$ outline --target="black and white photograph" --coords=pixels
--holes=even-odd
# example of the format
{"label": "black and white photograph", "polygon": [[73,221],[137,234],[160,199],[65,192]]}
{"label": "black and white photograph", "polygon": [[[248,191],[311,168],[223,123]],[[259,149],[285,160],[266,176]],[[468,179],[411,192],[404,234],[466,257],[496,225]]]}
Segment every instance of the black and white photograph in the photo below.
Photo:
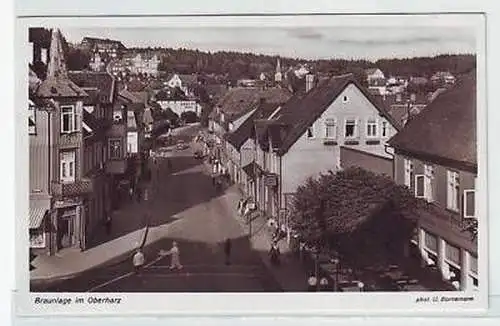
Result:
{"label": "black and white photograph", "polygon": [[26,105],[23,134],[29,147],[25,174],[15,176],[29,183],[29,202],[21,232],[29,233],[29,263],[28,279],[31,295],[53,293],[297,293],[335,296],[338,301],[350,291],[364,296],[412,292],[411,302],[432,299],[433,293],[472,300],[488,287],[483,272],[485,213],[485,176],[484,127],[485,100],[479,100],[483,76],[482,33],[477,17],[427,19],[410,15],[403,17],[325,16],[319,20],[341,24],[257,24],[192,24],[148,26],[51,23],[31,24],[24,30]]}

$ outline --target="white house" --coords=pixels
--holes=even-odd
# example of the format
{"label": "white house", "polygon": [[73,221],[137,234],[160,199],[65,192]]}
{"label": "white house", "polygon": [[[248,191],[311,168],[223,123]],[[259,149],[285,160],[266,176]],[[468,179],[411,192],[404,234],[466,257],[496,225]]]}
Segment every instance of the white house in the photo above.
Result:
{"label": "white house", "polygon": [[[365,168],[376,172],[390,174],[392,170],[392,155],[386,151],[386,141],[396,133],[397,125],[385,109],[372,100],[370,95],[354,78],[352,74],[333,77],[318,84],[301,97],[295,96],[282,106],[278,113],[266,120],[259,120],[256,125],[257,135],[257,145],[255,156],[260,174],[256,176],[256,195],[259,206],[268,216],[278,217],[278,213],[286,210],[296,189],[310,177],[315,177],[330,170],[335,171],[353,165],[361,165]],[[281,219],[280,224],[286,226],[288,221]]]}

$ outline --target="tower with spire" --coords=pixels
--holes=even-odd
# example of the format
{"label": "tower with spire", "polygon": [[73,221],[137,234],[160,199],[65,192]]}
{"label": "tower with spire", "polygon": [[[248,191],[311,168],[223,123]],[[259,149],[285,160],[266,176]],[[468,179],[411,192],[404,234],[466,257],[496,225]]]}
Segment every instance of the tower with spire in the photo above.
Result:
{"label": "tower with spire", "polygon": [[[85,248],[86,230],[82,226],[86,225],[85,201],[88,194],[92,192],[92,181],[83,177],[84,167],[83,134],[82,130],[83,120],[83,101],[89,95],[69,79],[65,57],[62,45],[62,38],[60,30],[56,29],[51,31],[51,39],[46,78],[42,80],[36,91],[36,99],[48,106],[44,128],[45,132],[44,146],[48,148],[48,154],[39,160],[39,164],[47,164],[43,178],[33,178],[34,182],[39,179],[50,181],[42,183],[50,196],[48,210],[48,218],[51,226],[49,239],[44,248],[52,255],[63,248]],[[43,173],[38,170],[32,172],[30,166],[30,173]],[[32,202],[30,193],[30,207]],[[61,216],[67,216],[64,220]]]}
{"label": "tower with spire", "polygon": [[280,60],[278,57],[277,62],[275,76],[275,82],[281,82],[282,80],[282,74],[281,69]]}

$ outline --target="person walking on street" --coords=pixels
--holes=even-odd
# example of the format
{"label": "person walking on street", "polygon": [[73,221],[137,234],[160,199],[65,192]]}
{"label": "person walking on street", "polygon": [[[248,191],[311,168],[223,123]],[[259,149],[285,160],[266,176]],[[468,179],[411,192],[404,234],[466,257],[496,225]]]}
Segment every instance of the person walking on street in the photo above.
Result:
{"label": "person walking on street", "polygon": [[170,271],[175,269],[180,270],[182,269],[182,265],[180,263],[180,251],[178,247],[178,245],[176,241],[173,241],[172,247],[168,253],[171,257]]}
{"label": "person walking on street", "polygon": [[313,274],[311,274],[308,279],[308,291],[311,292],[316,292],[317,290],[317,279],[315,275]]}
{"label": "person walking on street", "polygon": [[232,263],[230,262],[231,248],[232,246],[231,241],[228,237],[225,241],[224,245],[225,259],[225,263],[226,265],[230,265]]}
{"label": "person walking on street", "polygon": [[144,255],[141,250],[139,247],[133,257],[133,262],[134,270],[137,275],[140,275],[142,267],[143,267],[144,263]]}
{"label": "person walking on street", "polygon": [[111,234],[112,222],[111,214],[109,212],[106,216],[105,224],[106,232],[108,236]]}

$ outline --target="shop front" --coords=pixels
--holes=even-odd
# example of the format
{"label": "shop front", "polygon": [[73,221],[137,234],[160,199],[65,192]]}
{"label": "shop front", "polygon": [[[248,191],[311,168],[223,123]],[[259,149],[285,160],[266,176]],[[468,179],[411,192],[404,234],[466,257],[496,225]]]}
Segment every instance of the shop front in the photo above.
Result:
{"label": "shop front", "polygon": [[48,242],[50,230],[49,228],[50,224],[47,223],[50,210],[50,199],[43,200],[30,200],[29,215],[29,231],[30,251],[35,255],[44,254],[48,253],[49,249]]}

